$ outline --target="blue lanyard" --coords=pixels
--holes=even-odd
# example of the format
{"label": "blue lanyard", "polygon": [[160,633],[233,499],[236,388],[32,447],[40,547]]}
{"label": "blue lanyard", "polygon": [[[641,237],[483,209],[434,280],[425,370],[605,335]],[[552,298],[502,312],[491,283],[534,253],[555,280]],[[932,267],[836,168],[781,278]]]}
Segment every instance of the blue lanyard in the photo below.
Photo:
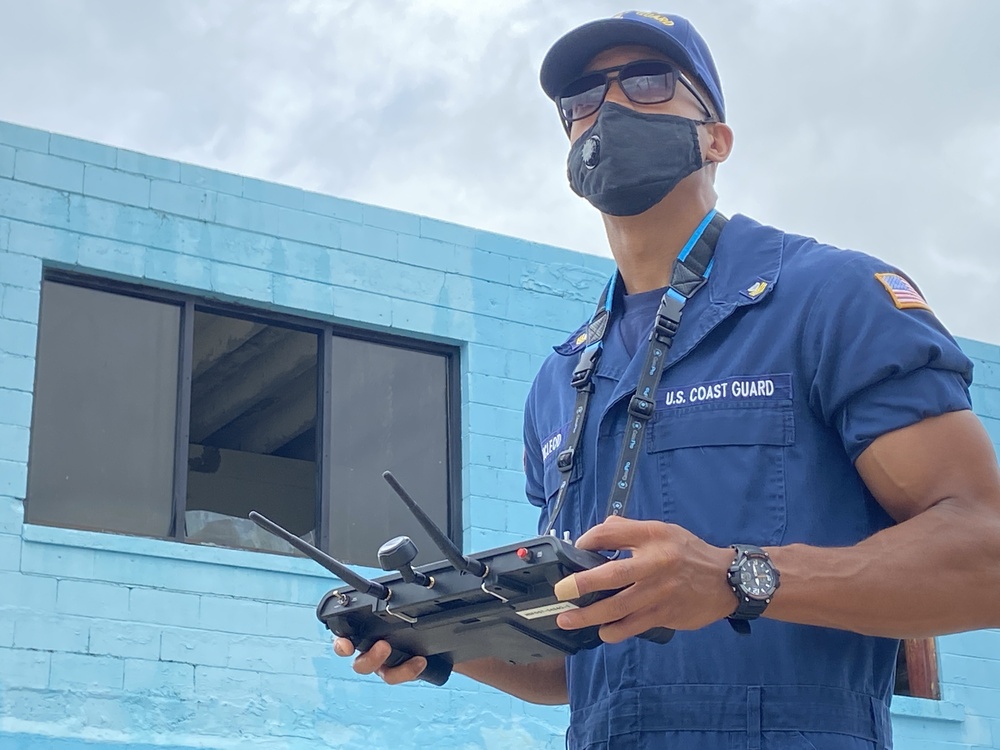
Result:
{"label": "blue lanyard", "polygon": [[[662,298],[650,336],[644,367],[628,407],[629,420],[623,441],[608,504],[607,515],[623,515],[626,509],[646,426],[655,411],[655,392],[660,380],[668,351],[678,330],[684,305],[707,281],[713,267],[715,246],[727,219],[713,209],[696,228],[675,261],[670,284]],[[620,275],[616,271],[599,300],[596,311],[588,325],[586,344],[571,379],[571,384],[577,391],[572,421],[566,448],[558,454],[557,465],[561,478],[557,496],[550,513],[545,533],[553,529],[564,504],[578,456],[579,446],[594,386],[592,381],[603,350],[603,344]]]}

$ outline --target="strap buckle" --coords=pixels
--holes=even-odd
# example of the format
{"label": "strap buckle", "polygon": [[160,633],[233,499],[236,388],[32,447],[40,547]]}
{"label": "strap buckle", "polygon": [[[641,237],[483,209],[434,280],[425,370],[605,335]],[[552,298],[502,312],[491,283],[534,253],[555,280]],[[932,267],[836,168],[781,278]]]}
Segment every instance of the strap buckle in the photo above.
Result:
{"label": "strap buckle", "polygon": [[629,403],[628,408],[629,415],[645,421],[649,420],[652,416],[655,410],[655,402],[651,399],[644,398],[634,394]]}
{"label": "strap buckle", "polygon": [[669,294],[665,294],[658,310],[653,331],[653,336],[662,343],[670,343],[676,334],[680,324],[684,302],[676,299]]}
{"label": "strap buckle", "polygon": [[569,447],[558,454],[556,463],[558,471],[564,473],[570,471],[573,467],[575,451],[575,447]]}
{"label": "strap buckle", "polygon": [[585,349],[573,373],[571,380],[571,384],[575,389],[581,390],[590,388],[592,376],[596,369],[602,350],[601,346],[592,346]]}

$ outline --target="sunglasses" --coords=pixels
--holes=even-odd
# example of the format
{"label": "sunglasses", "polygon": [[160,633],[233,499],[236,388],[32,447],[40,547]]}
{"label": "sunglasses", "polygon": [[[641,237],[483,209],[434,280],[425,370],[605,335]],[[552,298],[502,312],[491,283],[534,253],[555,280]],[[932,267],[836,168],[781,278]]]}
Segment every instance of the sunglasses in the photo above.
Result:
{"label": "sunglasses", "polygon": [[618,66],[587,73],[565,87],[556,101],[568,133],[571,123],[594,114],[602,105],[613,80],[617,80],[625,96],[632,102],[638,104],[657,104],[670,101],[674,96],[678,81],[688,89],[708,115],[710,120],[714,118],[703,98],[675,64],[662,60],[639,60]]}

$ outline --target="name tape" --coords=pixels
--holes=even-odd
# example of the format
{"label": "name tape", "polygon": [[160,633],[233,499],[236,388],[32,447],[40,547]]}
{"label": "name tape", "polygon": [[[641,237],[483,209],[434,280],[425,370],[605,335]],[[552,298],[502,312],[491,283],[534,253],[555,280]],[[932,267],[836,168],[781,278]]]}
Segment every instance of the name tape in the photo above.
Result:
{"label": "name tape", "polygon": [[791,400],[792,396],[791,375],[787,373],[751,376],[736,376],[727,379],[674,388],[662,388],[657,392],[656,406],[658,410],[709,402],[768,401]]}
{"label": "name tape", "polygon": [[568,432],[569,425],[567,425],[546,439],[541,446],[541,451],[543,462],[547,462],[559,449],[563,444],[565,436]]}

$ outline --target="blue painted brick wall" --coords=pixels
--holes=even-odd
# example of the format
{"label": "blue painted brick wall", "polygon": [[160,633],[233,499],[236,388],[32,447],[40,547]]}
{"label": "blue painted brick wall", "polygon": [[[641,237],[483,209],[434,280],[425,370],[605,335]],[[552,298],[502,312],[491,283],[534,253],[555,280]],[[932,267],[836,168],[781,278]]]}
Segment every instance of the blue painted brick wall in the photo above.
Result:
{"label": "blue painted brick wall", "polygon": [[[312,609],[331,581],[309,561],[155,540],[26,525],[23,516],[40,288],[44,266],[72,270],[325,320],[453,343],[462,347],[463,505],[466,547],[472,550],[522,538],[535,530],[535,512],[521,499],[521,406],[534,373],[553,344],[584,320],[612,268],[610,261],[451,224],[184,164],[0,122],[0,692],[0,746],[32,748],[231,747],[235,728],[248,743],[277,748],[482,747],[562,748],[565,710],[531,706],[457,676],[441,689],[418,684],[388,690],[376,680],[356,677],[345,660],[335,659]],[[899,748],[1000,748],[1000,631],[987,631],[940,638],[943,702],[904,700],[894,706]],[[963,340],[978,366],[974,400],[995,444],[1000,446],[1000,347]]]}
{"label": "blue painted brick wall", "polygon": [[[464,511],[467,548],[491,546],[530,533],[532,510],[520,502],[520,411],[530,380],[552,343],[585,316],[610,263],[429,219],[0,123],[0,590],[0,650],[0,716],[16,721],[7,738],[25,746],[44,746],[63,738],[90,736],[91,745],[131,746],[165,736],[190,738],[176,746],[223,746],[234,729],[277,747],[315,747],[317,742],[347,747],[485,746],[496,736],[527,747],[561,747],[565,710],[531,708],[456,676],[444,690],[412,685],[394,690],[354,675],[348,664],[331,656],[328,639],[312,612],[330,580],[306,561],[22,524],[42,267],[61,268],[321,319],[455,343],[463,349]],[[578,281],[571,291],[535,287],[528,268],[547,252]]]}

